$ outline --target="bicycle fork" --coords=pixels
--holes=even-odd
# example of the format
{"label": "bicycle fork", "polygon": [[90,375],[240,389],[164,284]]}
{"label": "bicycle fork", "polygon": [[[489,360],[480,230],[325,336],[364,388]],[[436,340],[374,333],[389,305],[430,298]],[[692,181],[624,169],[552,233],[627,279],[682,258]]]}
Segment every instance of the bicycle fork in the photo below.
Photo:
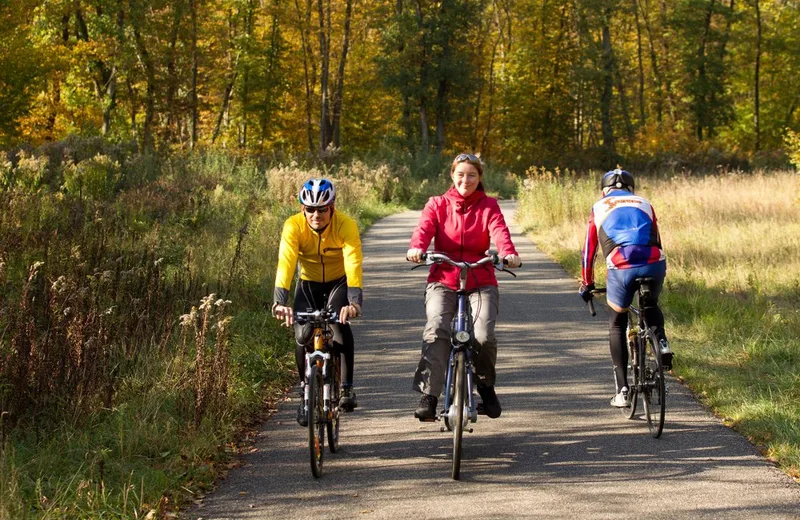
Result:
{"label": "bicycle fork", "polygon": [[[455,376],[456,364],[456,357],[462,350],[465,354],[464,367],[466,378],[466,401],[465,403],[468,408],[464,418],[474,424],[477,420],[477,409],[473,392],[473,374],[471,368],[472,364],[471,359],[471,351],[465,346],[459,346],[451,350],[449,358],[448,369],[446,379],[445,394],[444,413],[448,419],[447,423],[453,426],[454,419],[456,418],[452,416],[451,407],[453,397],[451,390]],[[472,428],[466,428],[467,424],[462,424],[461,427],[472,433]],[[444,425],[441,431],[446,431]]]}
{"label": "bicycle fork", "polygon": [[323,403],[324,417],[328,417],[331,410],[331,386],[328,375],[329,362],[331,355],[327,352],[323,352],[319,350],[315,350],[314,352],[306,354],[305,379],[306,383],[304,387],[304,409],[307,417],[309,412],[310,385],[311,369],[313,365],[321,366],[323,382]]}

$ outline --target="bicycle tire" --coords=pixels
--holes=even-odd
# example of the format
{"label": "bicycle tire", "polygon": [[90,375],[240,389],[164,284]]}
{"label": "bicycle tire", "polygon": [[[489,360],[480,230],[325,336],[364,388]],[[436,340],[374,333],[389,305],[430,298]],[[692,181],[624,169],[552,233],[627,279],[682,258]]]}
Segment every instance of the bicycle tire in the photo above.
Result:
{"label": "bicycle tire", "polygon": [[638,390],[639,384],[639,372],[638,359],[640,359],[639,348],[640,343],[637,335],[628,346],[629,350],[629,354],[627,368],[627,376],[629,387],[629,398],[630,406],[626,408],[620,408],[622,415],[628,419],[632,419],[636,413],[637,407]]}
{"label": "bicycle tire", "polygon": [[659,438],[663,431],[665,412],[665,397],[666,391],[663,370],[660,360],[656,337],[651,327],[647,332],[645,338],[646,345],[643,350],[644,374],[643,387],[644,391],[642,397],[649,430],[652,438]]}
{"label": "bicycle tire", "polygon": [[321,477],[324,454],[324,447],[325,423],[323,407],[323,384],[322,375],[319,367],[315,364],[311,369],[309,380],[307,384],[310,385],[309,391],[308,412],[308,440],[310,457],[310,461],[312,473],[315,478]]}
{"label": "bicycle tire", "polygon": [[328,448],[331,453],[336,453],[339,448],[339,437],[340,415],[339,405],[341,393],[341,383],[340,362],[338,353],[334,353],[332,363],[331,386],[330,393],[331,395],[327,426]]}
{"label": "bicycle tire", "polygon": [[465,355],[463,351],[458,352],[455,364],[455,369],[453,389],[454,420],[452,425],[453,433],[453,447],[451,477],[455,480],[459,480],[460,476],[460,472],[462,449],[462,439],[464,422],[465,390],[466,383],[465,370]]}

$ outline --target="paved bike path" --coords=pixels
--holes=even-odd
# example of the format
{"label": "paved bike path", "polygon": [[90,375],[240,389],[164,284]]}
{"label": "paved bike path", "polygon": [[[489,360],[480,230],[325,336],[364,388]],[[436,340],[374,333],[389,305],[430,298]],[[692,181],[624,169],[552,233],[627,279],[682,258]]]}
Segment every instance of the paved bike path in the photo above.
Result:
{"label": "paved bike path", "polygon": [[[341,451],[334,455],[326,451],[322,479],[311,476],[305,430],[293,421],[298,400],[293,394],[264,425],[253,452],[185,517],[203,520],[340,518],[391,519],[444,518],[725,518],[800,518],[800,487],[768,462],[740,435],[727,428],[698,405],[683,387],[669,377],[666,425],[661,439],[650,438],[644,419],[626,420],[607,404],[614,391],[607,342],[607,315],[598,303],[598,316],[592,319],[576,294],[577,283],[512,226],[512,236],[524,261],[516,280],[500,273],[501,308],[498,323],[498,392],[504,414],[495,421],[480,415],[472,433],[464,433],[461,481],[450,480],[451,434],[439,432],[439,424],[419,423],[412,415],[419,396],[410,389],[424,323],[425,269],[410,272],[404,257],[419,212],[406,212],[378,221],[364,236],[365,316],[354,327],[356,339],[356,385],[360,407],[341,421]],[[514,203],[502,203],[507,220],[512,222]]]}

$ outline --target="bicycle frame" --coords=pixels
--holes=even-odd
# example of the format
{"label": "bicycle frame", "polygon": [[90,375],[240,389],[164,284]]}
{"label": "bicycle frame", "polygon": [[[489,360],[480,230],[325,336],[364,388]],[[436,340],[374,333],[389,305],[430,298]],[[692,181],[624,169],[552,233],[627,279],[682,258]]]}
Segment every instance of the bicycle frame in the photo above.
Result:
{"label": "bicycle frame", "polygon": [[336,453],[339,448],[339,411],[338,407],[340,383],[338,353],[331,348],[333,333],[330,324],[338,322],[336,313],[330,309],[305,312],[295,312],[295,318],[299,322],[313,326],[313,350],[309,348],[305,355],[305,381],[303,401],[303,412],[307,419],[309,450],[312,474],[317,478],[321,477],[324,454],[325,435],[327,430],[329,451]]}
{"label": "bicycle frame", "polygon": [[[468,420],[474,424],[477,420],[477,409],[473,389],[474,378],[472,358],[474,337],[470,303],[466,289],[468,265],[460,266],[459,288],[457,294],[458,309],[454,319],[455,325],[451,330],[451,347],[446,378],[443,415],[447,415],[452,425],[454,417],[449,417],[451,401],[451,390],[454,377],[455,359],[459,352],[464,351],[467,383],[469,402],[469,409]],[[458,341],[459,332],[466,332],[469,336],[467,341]]]}
{"label": "bicycle frame", "polygon": [[[318,310],[319,311],[299,312],[295,313],[296,318],[311,324],[314,328],[313,337],[313,351],[306,352],[305,359],[305,381],[308,382],[311,372],[312,365],[316,365],[321,369],[324,382],[324,399],[323,408],[327,418],[331,411],[331,379],[329,375],[329,369],[332,356],[330,345],[333,333],[330,328],[330,323],[336,322],[336,317],[334,313],[328,311]],[[304,388],[304,409],[308,414],[309,386],[307,383]]]}

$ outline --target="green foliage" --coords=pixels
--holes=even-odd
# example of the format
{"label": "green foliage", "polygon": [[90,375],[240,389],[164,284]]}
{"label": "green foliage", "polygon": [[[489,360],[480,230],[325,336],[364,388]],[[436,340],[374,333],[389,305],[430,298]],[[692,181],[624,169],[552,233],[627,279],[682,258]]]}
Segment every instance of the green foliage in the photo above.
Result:
{"label": "green foliage", "polygon": [[786,145],[790,161],[796,168],[800,169],[800,133],[787,130],[785,140]]}
{"label": "green foliage", "polygon": [[121,168],[119,163],[113,161],[108,157],[99,154],[91,159],[68,165],[65,169],[63,175],[64,189],[69,193],[80,196],[87,196],[96,200],[106,200],[113,197],[121,177]]}

